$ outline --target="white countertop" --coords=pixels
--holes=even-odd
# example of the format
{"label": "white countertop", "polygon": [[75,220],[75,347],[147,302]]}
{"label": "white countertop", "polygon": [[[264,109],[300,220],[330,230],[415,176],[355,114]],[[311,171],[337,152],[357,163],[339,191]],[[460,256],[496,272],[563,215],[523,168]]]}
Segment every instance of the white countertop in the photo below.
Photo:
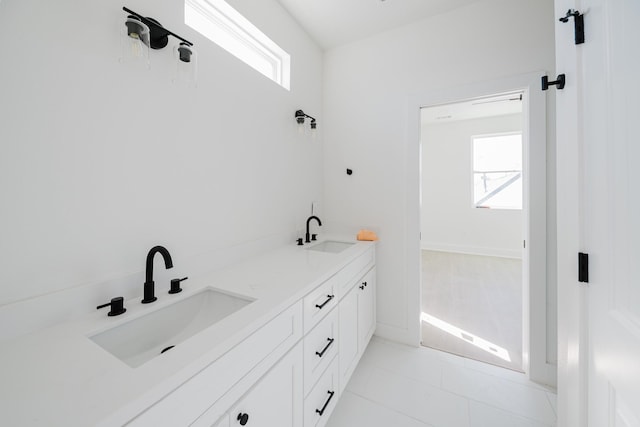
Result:
{"label": "white countertop", "polygon": [[[156,291],[159,300],[152,304],[141,304],[139,298],[125,301],[126,314],[109,318],[104,310],[100,310],[78,321],[61,324],[6,342],[0,350],[0,404],[1,424],[9,426],[58,426],[121,425],[192,377],[285,309],[308,293],[374,244],[346,239],[335,240],[354,241],[354,245],[337,254],[307,250],[308,244],[303,247],[292,245],[249,259],[203,277],[193,277],[183,284],[184,292],[174,295]],[[207,286],[253,298],[253,302],[183,342],[170,351],[147,362],[136,368],[132,368],[100,347],[88,338],[98,332],[121,324],[194,294]]]}

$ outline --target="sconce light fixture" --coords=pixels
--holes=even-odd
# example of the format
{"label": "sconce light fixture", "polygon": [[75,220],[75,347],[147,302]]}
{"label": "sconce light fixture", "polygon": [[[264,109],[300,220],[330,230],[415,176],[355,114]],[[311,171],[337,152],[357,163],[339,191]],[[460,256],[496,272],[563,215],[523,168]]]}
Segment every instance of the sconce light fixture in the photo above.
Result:
{"label": "sconce light fixture", "polygon": [[173,49],[176,53],[177,65],[175,81],[182,81],[188,83],[195,83],[196,54],[193,48],[193,43],[165,28],[156,20],[152,18],[144,16],[125,7],[122,9],[129,14],[125,22],[126,33],[123,37],[124,41],[123,48],[123,60],[126,61],[140,62],[142,60],[146,61],[147,69],[149,64],[149,48],[157,50],[161,49],[167,46],[169,42],[169,36],[172,36],[179,40],[179,44]]}
{"label": "sconce light fixture", "polygon": [[300,128],[301,128],[305,121],[305,117],[306,118],[312,119],[310,121],[310,129],[315,130],[317,125],[316,120],[315,118],[307,114],[302,110],[297,110],[295,113],[295,118]]}
{"label": "sconce light fixture", "polygon": [[127,28],[127,35],[135,39],[139,39],[146,45],[154,49],[161,49],[167,46],[168,42],[168,36],[170,35],[180,40],[180,44],[183,50],[180,54],[180,60],[184,62],[190,62],[193,43],[166,29],[155,19],[143,16],[123,6],[123,10],[129,14],[125,24]]}

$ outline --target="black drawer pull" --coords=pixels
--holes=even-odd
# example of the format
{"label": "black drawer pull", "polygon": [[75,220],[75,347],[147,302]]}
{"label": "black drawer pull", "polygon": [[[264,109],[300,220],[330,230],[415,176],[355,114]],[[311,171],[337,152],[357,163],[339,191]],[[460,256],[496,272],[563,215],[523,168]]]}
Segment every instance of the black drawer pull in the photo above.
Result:
{"label": "black drawer pull", "polygon": [[321,416],[322,416],[327,407],[335,393],[334,391],[328,391],[329,397],[323,406],[321,410],[316,409],[316,413],[318,413],[320,417]]}
{"label": "black drawer pull", "polygon": [[333,343],[335,339],[331,338],[327,338],[328,343],[321,352],[315,352],[316,355],[321,358]]}
{"label": "black drawer pull", "polygon": [[249,418],[248,414],[244,413],[239,413],[237,417],[239,424],[243,426],[247,424]]}
{"label": "black drawer pull", "polygon": [[327,295],[327,300],[323,303],[320,305],[316,304],[315,307],[319,309],[321,309],[334,298],[334,295]]}

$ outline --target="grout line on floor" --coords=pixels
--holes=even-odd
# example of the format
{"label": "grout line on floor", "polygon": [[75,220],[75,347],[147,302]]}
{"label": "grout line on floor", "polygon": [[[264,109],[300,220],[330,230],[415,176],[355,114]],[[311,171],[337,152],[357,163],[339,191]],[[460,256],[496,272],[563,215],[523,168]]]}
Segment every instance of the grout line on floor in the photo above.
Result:
{"label": "grout line on floor", "polygon": [[[555,391],[545,390],[546,386],[540,385],[529,380],[523,375],[524,382],[504,377],[480,369],[481,365],[473,366],[482,362],[472,361],[472,366],[458,362],[468,360],[462,357],[433,349],[417,347],[419,352],[423,352],[426,359],[416,358],[419,362],[439,364],[434,368],[439,370],[437,380],[439,386],[419,378],[411,377],[404,373],[399,372],[375,362],[370,364],[366,369],[371,370],[377,369],[387,374],[421,385],[436,389],[440,392],[465,400],[467,408],[467,419],[471,422],[471,402],[475,403],[505,414],[542,426],[555,427],[557,423],[557,412],[552,401]],[[509,387],[517,387],[530,392],[544,393],[545,397],[542,401],[547,403],[551,410],[549,414],[552,421],[533,418],[529,415],[516,412],[509,408],[499,406],[453,391],[444,388],[445,369],[451,369],[463,375],[480,375],[479,381],[495,381],[502,382]],[[433,426],[420,419],[389,406],[384,402],[380,402],[367,396],[367,388],[363,389],[359,392],[350,388],[347,383],[346,391],[367,401],[420,423],[426,426]],[[387,346],[405,349],[415,350],[416,347],[408,346],[381,338],[377,337],[371,342],[383,346]],[[495,369],[504,369],[497,366]]]}
{"label": "grout line on floor", "polygon": [[[481,401],[464,396],[460,397],[466,398],[469,402],[473,401],[474,402],[497,410],[517,417],[522,418],[537,424],[549,427],[555,427],[555,424],[548,424],[547,422],[532,418],[528,416],[500,407]],[[552,412],[555,414],[552,406]],[[469,412],[469,420],[470,418],[470,410]],[[452,392],[449,393],[458,395]],[[557,418],[556,421],[557,424]]]}
{"label": "grout line on floor", "polygon": [[[537,390],[543,391],[548,393],[557,394],[556,389],[551,386],[533,381],[528,378],[526,373],[513,370],[462,356],[442,350],[436,349],[430,347],[420,346],[420,352],[424,349],[429,352],[433,351],[445,356],[441,361],[450,365],[459,366],[458,363],[446,361],[446,358],[453,358],[458,359],[458,362],[462,362],[462,367],[466,369],[512,383],[522,385]],[[492,373],[487,371],[487,366],[490,369],[497,369],[509,374],[523,376],[520,380],[509,378],[498,373]],[[382,342],[392,342],[384,340]]]}
{"label": "grout line on floor", "polygon": [[556,420],[557,418],[557,412],[553,403],[551,400],[552,399],[549,392],[546,392],[545,394],[550,405],[552,410],[556,416]]}
{"label": "grout line on floor", "polygon": [[[453,391],[446,390],[440,386],[439,390],[446,393],[460,398],[466,400],[467,412],[467,419],[471,421],[470,401],[474,402],[511,415],[525,419],[532,422],[550,427],[554,427],[554,425],[513,411],[502,407],[496,406],[486,402],[471,398],[471,397],[457,393]],[[383,402],[379,402],[351,389],[350,390],[348,384],[345,390],[374,404],[382,406],[387,409],[394,412],[417,421],[428,426],[433,426],[417,418],[388,406]],[[404,379],[434,387],[433,385],[401,375],[379,366],[376,366],[376,368]],[[552,405],[546,392],[539,390],[544,393],[547,402],[551,408],[553,414],[557,417],[556,413]]]}
{"label": "grout line on floor", "polygon": [[426,427],[436,427],[432,424],[429,424],[415,417],[403,412],[399,411],[394,408],[390,407],[385,404],[372,399],[366,396],[360,394],[351,390],[345,389],[350,393],[359,397],[375,405],[384,407],[386,409],[397,414],[399,414],[405,417],[413,420],[418,422],[422,424]]}

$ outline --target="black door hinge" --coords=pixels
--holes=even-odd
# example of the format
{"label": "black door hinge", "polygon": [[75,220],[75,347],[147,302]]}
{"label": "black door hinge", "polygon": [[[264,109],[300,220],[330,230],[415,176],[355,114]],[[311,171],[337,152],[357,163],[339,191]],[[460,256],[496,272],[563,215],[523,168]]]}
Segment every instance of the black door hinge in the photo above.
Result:
{"label": "black door hinge", "polygon": [[584,253],[578,253],[578,281],[582,283],[589,283],[589,265],[588,254]]}
{"label": "black door hinge", "polygon": [[575,43],[576,45],[584,43],[585,39],[584,30],[584,16],[576,10],[569,9],[564,17],[558,19],[560,22],[567,23],[572,16],[574,19]]}

